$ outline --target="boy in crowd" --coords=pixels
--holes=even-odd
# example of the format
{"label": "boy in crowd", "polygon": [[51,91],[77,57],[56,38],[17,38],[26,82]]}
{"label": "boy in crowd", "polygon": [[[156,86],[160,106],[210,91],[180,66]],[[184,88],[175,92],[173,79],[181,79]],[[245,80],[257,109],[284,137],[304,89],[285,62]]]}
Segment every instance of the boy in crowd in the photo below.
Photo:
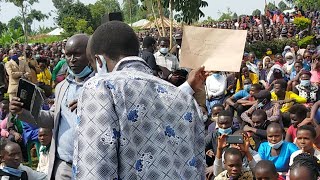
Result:
{"label": "boy in crowd", "polygon": [[225,160],[224,164],[226,168],[226,170],[220,173],[214,180],[227,180],[231,179],[246,180],[253,180],[253,176],[251,171],[249,171],[243,170],[242,163],[242,155],[240,151],[238,149],[234,148],[228,148],[225,152],[224,157]]}
{"label": "boy in crowd", "polygon": [[255,168],[255,176],[256,180],[285,180],[284,178],[277,173],[276,168],[272,161],[264,160],[262,160],[258,162]]}
{"label": "boy in crowd", "polygon": [[225,110],[224,106],[221,104],[217,104],[213,105],[213,106],[211,110],[211,117],[210,119],[211,123],[208,127],[208,132],[213,132],[216,128],[216,123],[218,118],[218,114],[224,110]]}
{"label": "boy in crowd", "polygon": [[267,115],[265,111],[260,109],[258,109],[253,112],[251,120],[252,123],[248,125],[245,125],[243,130],[247,133],[252,140],[250,142],[251,147],[255,150],[257,151],[259,147],[259,146],[262,142],[267,141],[267,135],[266,131],[268,126],[270,123],[271,122],[267,120]]}
{"label": "boy in crowd", "polygon": [[308,110],[304,105],[299,104],[295,104],[289,109],[291,124],[288,129],[286,133],[286,135],[285,140],[289,142],[294,142],[295,144],[297,132],[298,126],[307,116]]}
{"label": "boy in crowd", "polygon": [[40,153],[39,161],[37,169],[37,171],[42,172],[46,174],[48,173],[49,163],[49,152],[51,143],[52,135],[52,131],[51,129],[43,128],[39,128],[38,138],[41,145],[39,155]]}
{"label": "boy in crowd", "polygon": [[304,98],[299,96],[291,91],[286,91],[287,87],[287,83],[285,80],[279,79],[281,80],[277,80],[274,85],[274,92],[271,93],[271,96],[273,101],[277,101],[281,106],[282,104],[282,108],[280,109],[282,114],[282,119],[285,127],[289,127],[288,126],[290,123],[290,119],[288,111],[292,107],[294,103],[305,103],[308,101]]}
{"label": "boy in crowd", "polygon": [[28,167],[21,164],[22,158],[22,154],[20,146],[16,143],[7,140],[3,138],[1,138],[0,143],[0,154],[1,163],[2,163],[0,167],[0,179],[5,178],[3,179],[16,180],[43,180],[47,178],[46,174],[39,172],[35,171]]}

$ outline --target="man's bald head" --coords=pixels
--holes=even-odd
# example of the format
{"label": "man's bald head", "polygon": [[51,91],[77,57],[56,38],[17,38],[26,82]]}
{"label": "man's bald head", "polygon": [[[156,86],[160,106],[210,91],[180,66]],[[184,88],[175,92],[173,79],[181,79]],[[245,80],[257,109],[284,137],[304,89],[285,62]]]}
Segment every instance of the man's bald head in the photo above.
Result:
{"label": "man's bald head", "polygon": [[74,47],[86,49],[88,43],[89,37],[88,35],[84,34],[76,34],[69,38],[67,42],[65,47],[66,49],[69,48],[74,48]]}
{"label": "man's bald head", "polygon": [[272,131],[278,130],[282,131],[282,127],[281,126],[279,123],[271,123],[267,128],[267,132],[270,131],[271,131],[274,130]]}

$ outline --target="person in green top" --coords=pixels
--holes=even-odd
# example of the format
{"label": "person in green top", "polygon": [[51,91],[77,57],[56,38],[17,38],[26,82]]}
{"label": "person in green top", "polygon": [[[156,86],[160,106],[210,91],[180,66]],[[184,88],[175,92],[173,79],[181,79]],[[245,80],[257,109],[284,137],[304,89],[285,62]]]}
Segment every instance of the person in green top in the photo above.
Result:
{"label": "person in green top", "polygon": [[66,62],[66,59],[60,59],[60,60],[54,68],[52,72],[52,81],[54,82],[54,86],[63,80],[64,80],[65,76],[67,72],[68,66]]}

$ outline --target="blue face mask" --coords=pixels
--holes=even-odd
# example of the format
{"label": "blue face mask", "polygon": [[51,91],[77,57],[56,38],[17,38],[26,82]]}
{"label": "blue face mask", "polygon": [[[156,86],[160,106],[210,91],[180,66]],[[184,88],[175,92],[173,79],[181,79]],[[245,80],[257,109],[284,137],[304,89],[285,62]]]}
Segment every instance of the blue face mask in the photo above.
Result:
{"label": "blue face mask", "polygon": [[78,74],[74,73],[70,68],[69,66],[68,69],[69,74],[70,74],[78,78],[82,78],[87,76],[94,71],[93,70],[91,67],[87,66]]}
{"label": "blue face mask", "polygon": [[105,60],[104,56],[100,55],[98,55],[100,59],[102,61],[102,65],[101,69],[98,62],[96,59],[96,63],[97,73],[99,76],[104,75],[108,73],[108,67],[107,69],[106,58]]}
{"label": "blue face mask", "polygon": [[226,129],[219,128],[218,131],[219,133],[223,135],[224,134],[228,135],[232,134],[232,130],[231,127]]}
{"label": "blue face mask", "polygon": [[18,169],[15,169],[10,167],[5,166],[2,170],[7,173],[18,177],[21,177],[23,171]]}
{"label": "blue face mask", "polygon": [[17,61],[18,59],[18,55],[14,55],[10,57],[11,59]]}
{"label": "blue face mask", "polygon": [[271,148],[278,149],[281,147],[284,141],[283,140],[279,141],[279,142],[275,144],[270,143],[269,141],[268,143],[270,147],[271,145]]}
{"label": "blue face mask", "polygon": [[218,79],[219,77],[220,79],[220,74],[212,74],[213,76],[214,77]]}
{"label": "blue face mask", "polygon": [[300,85],[305,86],[310,86],[311,82],[310,80],[300,80]]}
{"label": "blue face mask", "polygon": [[246,84],[245,86],[244,84],[244,89],[245,91],[249,92],[251,88],[251,84]]}

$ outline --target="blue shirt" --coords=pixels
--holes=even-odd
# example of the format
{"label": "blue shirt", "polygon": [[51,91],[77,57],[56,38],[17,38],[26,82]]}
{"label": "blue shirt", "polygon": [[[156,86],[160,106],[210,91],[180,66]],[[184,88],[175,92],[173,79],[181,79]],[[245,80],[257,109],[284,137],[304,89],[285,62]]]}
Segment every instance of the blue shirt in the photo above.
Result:
{"label": "blue shirt", "polygon": [[[74,137],[77,117],[76,112],[76,111],[71,112],[70,108],[68,108],[68,105],[74,100],[78,99],[78,97],[83,88],[83,86],[84,82],[76,82],[73,76],[69,75],[66,79],[67,83],[69,83],[69,86],[64,95],[63,99],[61,103],[61,110],[59,126],[58,134],[56,142],[57,146],[57,157],[62,160],[71,163],[73,162],[74,140]],[[92,73],[86,80],[93,76],[94,73]]]}
{"label": "blue shirt", "polygon": [[271,146],[269,146],[268,142],[265,142],[261,143],[259,148],[258,151],[259,154],[263,160],[268,160],[273,162],[274,163],[277,170],[277,172],[288,172],[289,168],[289,163],[291,154],[296,151],[299,150],[297,146],[295,144],[288,142],[284,141],[281,147],[280,154],[277,156],[271,156]]}
{"label": "blue shirt", "polygon": [[245,90],[241,90],[239,91],[235,94],[232,96],[236,99],[234,100],[237,100],[248,97],[250,95],[249,92],[248,92]]}

